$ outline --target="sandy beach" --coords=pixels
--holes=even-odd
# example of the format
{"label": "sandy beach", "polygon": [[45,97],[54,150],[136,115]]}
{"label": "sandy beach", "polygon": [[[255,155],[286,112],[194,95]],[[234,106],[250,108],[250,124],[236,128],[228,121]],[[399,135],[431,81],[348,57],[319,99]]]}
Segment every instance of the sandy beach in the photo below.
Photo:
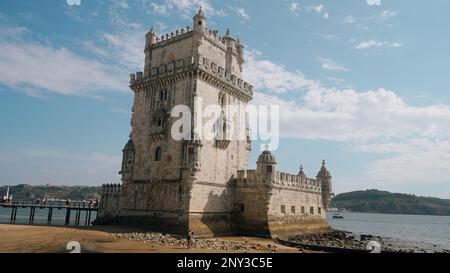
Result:
{"label": "sandy beach", "polygon": [[[225,237],[213,238],[229,242],[236,242],[241,243],[246,242],[255,246],[256,249],[232,251],[224,251],[216,249],[196,248],[187,249],[179,246],[167,246],[152,242],[136,241],[125,238],[117,238],[113,233],[125,233],[142,232],[142,230],[134,228],[117,226],[92,227],[86,228],[43,226],[18,225],[0,224],[0,253],[51,253],[70,252],[65,249],[68,242],[73,241],[78,241],[81,245],[81,252],[122,253],[195,253],[228,252],[269,253],[275,248],[277,253],[300,253],[298,249],[285,246],[275,243],[273,240],[253,237]],[[200,240],[208,240],[206,239],[197,239]]]}

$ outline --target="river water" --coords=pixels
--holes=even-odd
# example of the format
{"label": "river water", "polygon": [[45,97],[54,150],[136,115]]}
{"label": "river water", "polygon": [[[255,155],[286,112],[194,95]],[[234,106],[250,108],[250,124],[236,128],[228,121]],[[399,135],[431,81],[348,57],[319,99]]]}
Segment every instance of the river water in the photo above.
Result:
{"label": "river water", "polygon": [[429,248],[435,245],[445,249],[450,249],[450,216],[436,216],[414,215],[398,215],[388,214],[366,213],[352,213],[348,212],[340,213],[345,219],[332,219],[333,213],[329,212],[327,216],[329,224],[335,229],[343,230],[352,232],[356,234],[367,234],[390,238],[393,241],[402,242],[411,246],[415,244],[423,248]]}

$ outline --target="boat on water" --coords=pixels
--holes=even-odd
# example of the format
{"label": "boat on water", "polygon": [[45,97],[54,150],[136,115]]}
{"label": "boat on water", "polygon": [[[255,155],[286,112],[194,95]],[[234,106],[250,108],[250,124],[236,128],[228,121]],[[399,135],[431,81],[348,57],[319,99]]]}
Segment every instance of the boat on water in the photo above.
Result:
{"label": "boat on water", "polygon": [[344,219],[344,216],[343,216],[339,214],[334,214],[333,217],[335,219]]}

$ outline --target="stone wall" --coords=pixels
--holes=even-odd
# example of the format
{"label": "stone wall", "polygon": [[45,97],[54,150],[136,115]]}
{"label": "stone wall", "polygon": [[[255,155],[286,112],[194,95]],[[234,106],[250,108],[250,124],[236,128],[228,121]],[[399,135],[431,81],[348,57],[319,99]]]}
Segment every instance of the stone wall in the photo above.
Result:
{"label": "stone wall", "polygon": [[273,180],[267,183],[265,171],[260,170],[239,170],[237,176],[235,193],[236,222],[240,232],[244,234],[257,234],[262,236],[273,237],[311,232],[323,231],[330,229],[326,221],[326,212],[323,206],[323,202],[320,188],[316,180],[311,179],[297,175],[292,175],[280,172],[276,172]]}

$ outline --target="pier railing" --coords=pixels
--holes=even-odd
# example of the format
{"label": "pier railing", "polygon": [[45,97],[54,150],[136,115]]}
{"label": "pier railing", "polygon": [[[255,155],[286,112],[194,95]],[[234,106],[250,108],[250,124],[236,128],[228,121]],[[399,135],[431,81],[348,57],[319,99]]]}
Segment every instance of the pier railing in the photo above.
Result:
{"label": "pier railing", "polygon": [[54,201],[43,201],[21,200],[15,200],[9,202],[1,203],[0,206],[7,207],[19,207],[28,208],[32,207],[49,208],[55,208],[62,209],[60,208],[82,209],[98,209],[98,202],[82,201],[66,201],[62,200]]}
{"label": "pier railing", "polygon": [[35,214],[36,208],[41,209],[48,209],[47,224],[51,225],[52,222],[53,212],[54,209],[66,209],[65,225],[70,225],[71,221],[71,212],[74,211],[75,213],[75,220],[74,225],[79,226],[82,222],[81,218],[84,211],[84,225],[88,227],[91,223],[91,213],[98,211],[98,202],[90,201],[63,201],[65,200],[57,201],[47,201],[17,200],[13,200],[15,201],[3,202],[0,205],[5,208],[11,208],[11,216],[10,220],[13,225],[16,222],[17,212],[20,209],[30,209],[29,224],[33,224],[35,219]]}

